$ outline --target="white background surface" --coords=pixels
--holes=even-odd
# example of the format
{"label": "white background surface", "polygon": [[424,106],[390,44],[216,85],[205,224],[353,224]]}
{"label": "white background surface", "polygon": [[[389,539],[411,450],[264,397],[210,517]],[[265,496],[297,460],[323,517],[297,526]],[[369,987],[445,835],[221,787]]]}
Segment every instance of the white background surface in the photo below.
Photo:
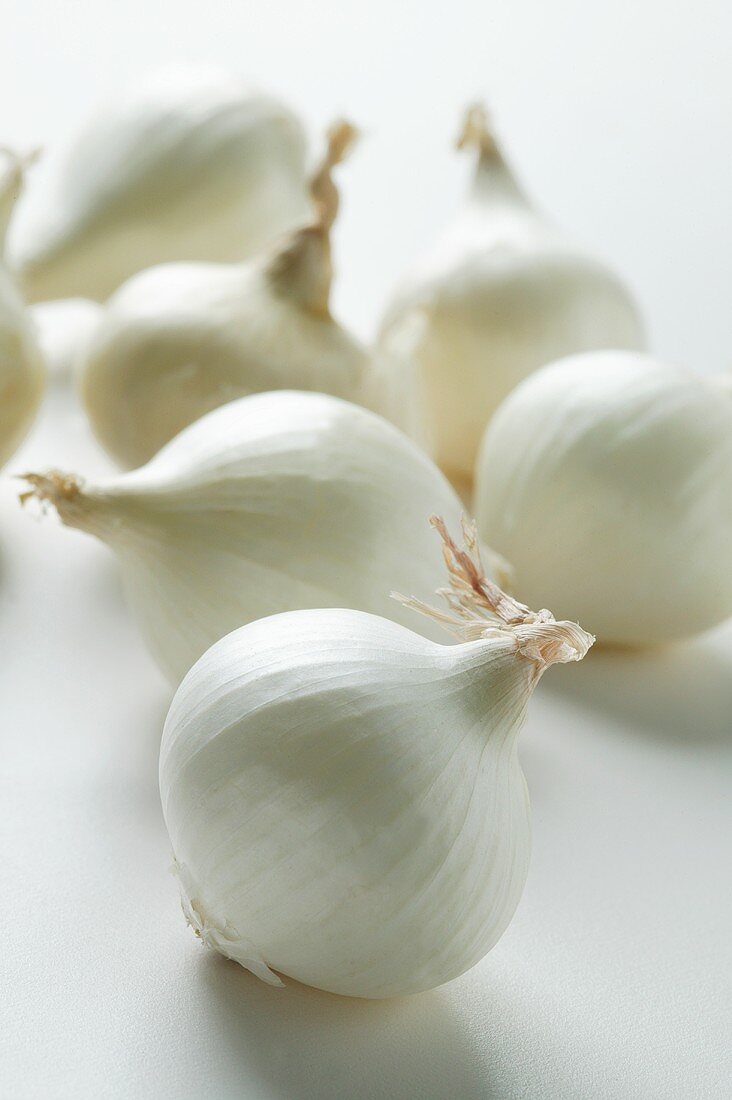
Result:
{"label": "white background surface", "polygon": [[[715,1098],[730,1096],[730,747],[732,719],[732,628],[659,656],[594,655],[581,666],[551,671],[535,700],[521,751],[534,806],[535,850],[528,886],[516,919],[500,944],[474,972],[433,993],[389,1004],[346,1001],[293,986],[280,993],[199,948],[180,916],[157,797],[157,746],[169,695],[125,613],[114,563],[92,540],[19,512],[8,476],[0,488],[0,883],[0,1096],[266,1099],[451,1098]],[[0,141],[53,143],[103,93],[156,62],[188,56],[226,61],[299,104],[315,133],[335,113],[346,112],[369,132],[342,178],[345,200],[337,236],[342,316],[368,336],[394,278],[463,193],[468,167],[449,149],[460,107],[477,93],[490,96],[509,152],[530,189],[562,224],[624,272],[643,302],[655,350],[705,371],[732,363],[732,315],[730,14],[725,0],[589,4],[584,0],[428,3],[246,2],[40,0],[4,11],[0,53]],[[56,387],[31,438],[4,473],[57,463],[91,474],[106,467],[69,395]]]}

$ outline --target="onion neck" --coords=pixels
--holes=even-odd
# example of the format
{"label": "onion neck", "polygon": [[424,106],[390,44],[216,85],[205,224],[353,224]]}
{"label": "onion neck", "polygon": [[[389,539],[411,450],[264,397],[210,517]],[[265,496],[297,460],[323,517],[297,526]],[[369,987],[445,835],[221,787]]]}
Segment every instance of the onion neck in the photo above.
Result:
{"label": "onion neck", "polygon": [[472,196],[481,201],[494,201],[498,200],[526,204],[526,198],[504,157],[489,119],[488,113],[482,104],[474,104],[467,110],[460,135],[457,142],[457,149],[473,149],[477,151],[478,156],[472,188]]}
{"label": "onion neck", "polygon": [[295,303],[303,310],[322,318],[330,318],[330,293],[332,281],[332,262],[330,232],[338,213],[340,201],[339,193],[332,176],[333,169],[344,160],[352,148],[358,136],[355,127],[343,120],[338,120],[328,129],[325,153],[310,179],[310,195],[314,210],[313,222],[294,231],[265,265],[265,273],[271,287],[276,294]]}
{"label": "onion neck", "polygon": [[43,473],[28,473],[18,476],[32,486],[18,496],[22,505],[33,500],[38,502],[44,507],[49,505],[53,507],[64,525],[81,530],[100,538],[104,538],[107,526],[101,521],[97,501],[93,495],[86,490],[83,480],[75,475],[55,470],[50,470]]}
{"label": "onion neck", "polygon": [[332,264],[329,231],[323,225],[313,224],[294,231],[284,248],[271,258],[265,269],[266,277],[274,293],[296,304],[299,308],[316,316],[326,318],[330,317],[330,293],[332,281]]}

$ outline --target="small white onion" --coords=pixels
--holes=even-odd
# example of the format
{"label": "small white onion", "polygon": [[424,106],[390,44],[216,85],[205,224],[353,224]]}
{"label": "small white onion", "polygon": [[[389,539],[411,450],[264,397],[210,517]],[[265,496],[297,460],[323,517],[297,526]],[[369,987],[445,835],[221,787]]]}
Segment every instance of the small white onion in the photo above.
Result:
{"label": "small white onion", "polygon": [[220,405],[251,393],[279,389],[317,390],[362,403],[369,359],[365,349],[331,315],[329,303],[332,273],[330,233],[340,199],[330,174],[353,144],[357,132],[345,121],[330,127],[325,157],[310,181],[315,214],[309,222],[285,235],[277,245],[255,260],[239,264],[167,264],[147,270],[125,283],[110,299],[78,372],[80,393],[96,437],[122,467],[139,467],[191,422]]}
{"label": "small white onion", "polygon": [[13,233],[11,258],[30,302],[77,296],[103,301],[127,278],[152,264],[181,260],[233,261],[251,255],[308,214],[304,134],[299,120],[279,101],[253,89],[238,77],[211,67],[177,66],[162,70],[119,94],[96,114],[66,148],[49,157],[36,190],[30,194]]}
{"label": "small white onion", "polygon": [[160,785],[164,814],[175,854],[185,915],[204,943],[276,985],[278,972],[337,994],[376,998],[415,993],[457,977],[487,954],[510,922],[525,883],[531,849],[528,796],[517,754],[517,739],[534,686],[550,663],[581,660],[593,640],[575,624],[555,622],[547,611],[536,615],[481,578],[479,563],[447,542],[453,584],[449,611],[434,613],[467,642],[443,646],[385,619],[349,610],[311,610],[270,617],[237,630],[212,647],[185,678],[170,708],[161,746]]}
{"label": "small white onion", "polygon": [[486,431],[477,468],[476,507],[480,529],[491,533],[492,544],[511,559],[518,591],[529,601],[548,604],[564,617],[581,619],[603,642],[625,644],[661,643],[694,634],[718,623],[732,614],[732,388],[728,378],[704,378],[641,354],[605,352],[573,357],[546,368],[522,384],[503,404]]}
{"label": "small white onion", "polygon": [[[645,343],[636,307],[619,280],[604,267],[575,248],[529,202],[504,159],[483,108],[470,108],[459,145],[478,150],[477,172],[469,199],[431,250],[405,278],[384,318],[380,339],[380,362],[386,391],[394,393],[388,414],[412,434],[422,433],[435,460],[460,489],[470,490],[478,446],[486,423],[503,398],[527,375],[562,355],[603,348],[640,348]],[[416,388],[423,424],[405,416],[404,393]]]}
{"label": "small white onion", "polygon": [[95,535],[108,544],[120,560],[132,606],[161,669],[176,683],[212,642],[245,623],[275,612],[307,607],[353,607],[409,622],[411,615],[388,597],[392,588],[401,586],[425,598],[438,586],[443,568],[424,520],[437,507],[455,525],[461,516],[461,504],[442,474],[412,442],[385,420],[362,408],[325,395],[282,391],[251,396],[217,409],[182,432],[144,468],[95,484],[56,472],[27,476],[33,487],[26,495],[52,502],[64,523]]}

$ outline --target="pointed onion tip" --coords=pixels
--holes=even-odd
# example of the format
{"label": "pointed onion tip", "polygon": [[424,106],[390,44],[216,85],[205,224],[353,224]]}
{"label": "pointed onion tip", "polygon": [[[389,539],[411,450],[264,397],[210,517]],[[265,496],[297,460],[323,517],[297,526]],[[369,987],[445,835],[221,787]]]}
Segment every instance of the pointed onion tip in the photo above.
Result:
{"label": "pointed onion tip", "polygon": [[340,198],[338,190],[332,178],[332,169],[343,162],[351,152],[359,136],[359,131],[353,124],[344,119],[338,119],[331,124],[326,133],[326,150],[320,162],[313,173],[310,182],[310,194],[315,210],[314,225],[326,234],[333,225],[338,213]]}
{"label": "pointed onion tip", "polygon": [[327,144],[326,163],[332,167],[339,164],[349,156],[360,136],[360,131],[356,126],[346,119],[337,119],[329,127],[326,134]]}
{"label": "pointed onion tip", "polygon": [[480,155],[487,154],[494,154],[498,148],[495,136],[490,123],[490,115],[485,105],[479,102],[475,102],[468,107],[465,113],[461,129],[455,146],[460,150],[468,148],[476,148]]}
{"label": "pointed onion tip", "polygon": [[63,522],[71,526],[76,526],[86,510],[83,481],[75,475],[56,470],[50,470],[43,473],[28,473],[15,475],[17,479],[27,482],[31,487],[18,495],[21,506],[25,506],[30,501],[38,501],[44,510],[49,505],[54,508]]}

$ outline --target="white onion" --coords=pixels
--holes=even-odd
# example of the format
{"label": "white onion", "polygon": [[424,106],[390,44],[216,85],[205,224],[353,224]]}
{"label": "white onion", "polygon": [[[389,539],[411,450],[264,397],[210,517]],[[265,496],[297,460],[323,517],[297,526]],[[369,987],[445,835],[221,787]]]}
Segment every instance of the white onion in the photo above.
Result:
{"label": "white onion", "polygon": [[310,184],[316,213],[308,223],[292,231],[262,257],[240,264],[166,264],[141,273],[126,283],[112,296],[81,364],[78,377],[82,399],[97,438],[117,462],[126,467],[139,466],[190,423],[219,405],[251,393],[276,389],[318,390],[358,402],[363,394],[369,360],[366,350],[331,316],[329,301],[332,272],[330,230],[338,209],[338,195],[330,171],[345,157],[355,137],[355,129],[343,121],[330,128],[326,153]]}
{"label": "white onion", "polygon": [[28,476],[33,488],[27,495],[53,502],[63,522],[103,539],[119,557],[132,605],[148,642],[161,667],[175,684],[213,641],[246,622],[279,611],[308,607],[349,606],[409,622],[411,615],[388,597],[392,587],[403,587],[424,597],[433,592],[443,574],[438,553],[426,525],[426,517],[438,507],[453,525],[459,521],[462,506],[448,483],[428,458],[392,425],[360,407],[324,395],[281,391],[244,398],[216,410],[181,433],[144,468],[95,484],[55,472]]}
{"label": "white onion", "polygon": [[[478,149],[478,166],[469,199],[434,246],[404,280],[383,321],[380,343],[382,369],[394,394],[389,414],[408,431],[424,434],[432,454],[451,479],[462,488],[471,488],[478,445],[487,421],[502,399],[528,374],[560,356],[591,349],[643,347],[643,334],[636,307],[619,281],[599,263],[580,252],[538,213],[520,188],[503,157],[482,107],[469,110],[459,145]],[[404,393],[416,387],[424,424],[404,419]]]}
{"label": "white onion", "polygon": [[190,672],[176,694],[165,727],[159,761],[163,809],[179,872],[184,912],[202,941],[275,985],[278,972],[334,993],[373,998],[414,993],[451,980],[479,961],[505,931],[520,898],[529,864],[530,828],[527,792],[517,755],[517,738],[533,688],[550,663],[580,660],[593,640],[574,624],[556,623],[546,611],[535,615],[480,578],[474,562],[453,548],[451,613],[439,613],[466,642],[444,647],[383,618],[348,610],[300,611],[264,619],[237,630],[212,647]]}
{"label": "white onion", "polygon": [[641,354],[607,352],[574,357],[550,366],[522,384],[502,405],[486,431],[478,464],[476,502],[479,525],[500,552],[510,556],[518,591],[529,601],[548,604],[564,617],[578,618],[604,642],[626,644],[661,643],[702,631],[732,615],[732,388],[728,378],[704,378]]}
{"label": "white onion", "polygon": [[65,149],[49,156],[45,184],[31,194],[14,233],[12,258],[30,301],[82,296],[103,301],[129,276],[153,264],[178,260],[230,261],[251,255],[308,214],[304,137],[300,122],[284,104],[252,88],[238,77],[206,66],[176,66],[162,70],[119,94],[95,115]]}

